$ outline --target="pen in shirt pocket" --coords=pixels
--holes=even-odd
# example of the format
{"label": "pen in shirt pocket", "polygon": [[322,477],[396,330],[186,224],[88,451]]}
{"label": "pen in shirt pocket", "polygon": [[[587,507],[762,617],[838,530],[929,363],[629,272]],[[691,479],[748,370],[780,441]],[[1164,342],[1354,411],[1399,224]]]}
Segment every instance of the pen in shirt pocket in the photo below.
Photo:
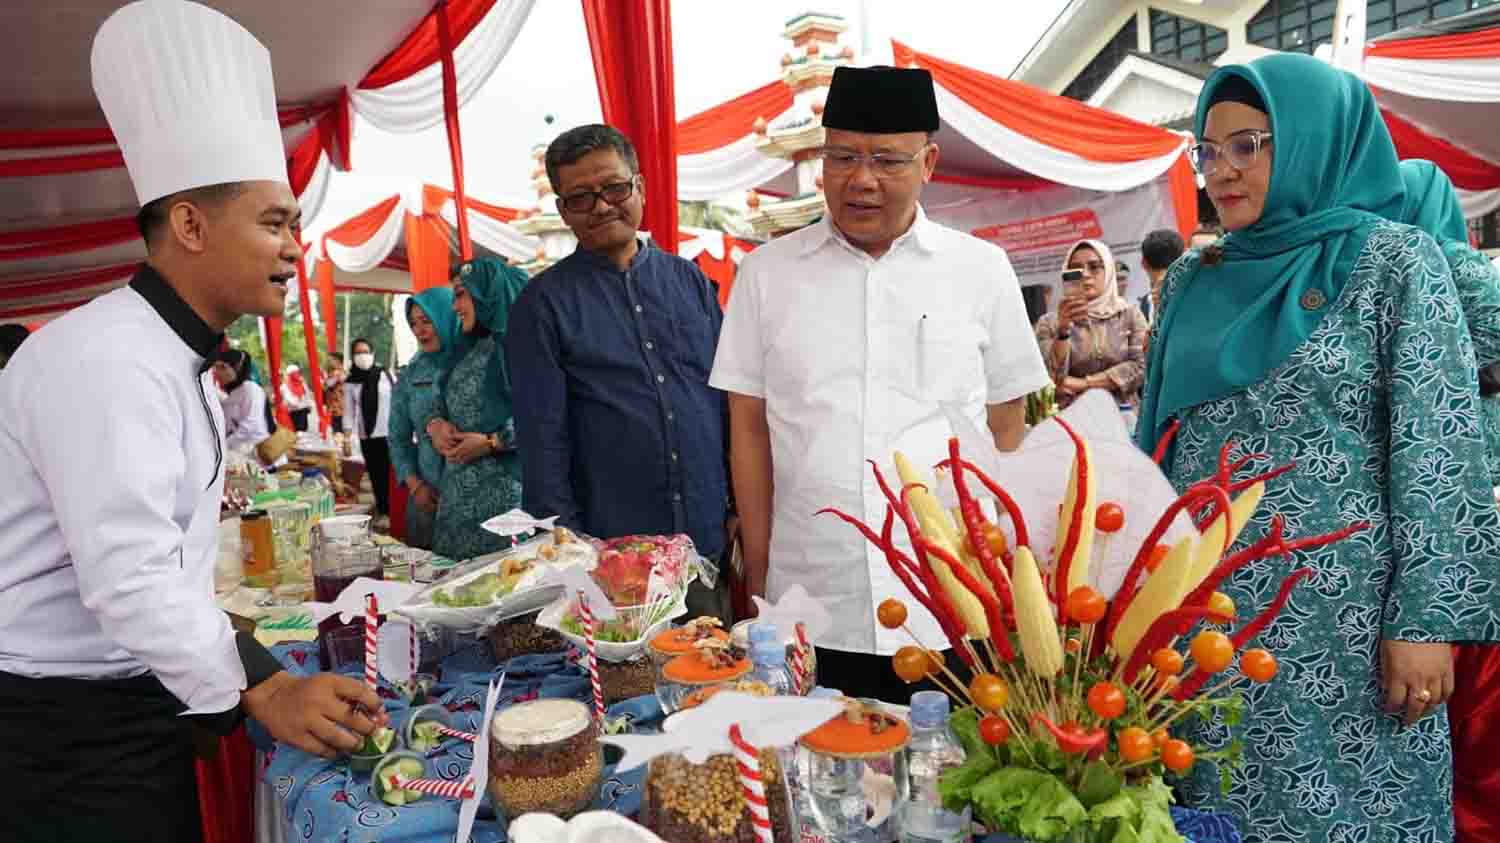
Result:
{"label": "pen in shirt pocket", "polygon": [[928,379],[928,373],[926,357],[927,333],[929,325],[928,315],[924,312],[920,317],[918,323],[916,356],[916,373],[918,381],[914,386],[920,391]]}

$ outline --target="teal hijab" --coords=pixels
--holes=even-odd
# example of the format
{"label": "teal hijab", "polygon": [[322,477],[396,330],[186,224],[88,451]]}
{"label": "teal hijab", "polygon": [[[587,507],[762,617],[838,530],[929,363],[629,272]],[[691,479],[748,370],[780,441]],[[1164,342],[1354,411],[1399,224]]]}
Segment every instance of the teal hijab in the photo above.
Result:
{"label": "teal hijab", "polygon": [[1233,394],[1258,381],[1287,358],[1316,329],[1337,298],[1378,217],[1376,211],[1400,200],[1402,189],[1395,150],[1369,89],[1356,77],[1305,54],[1280,54],[1218,69],[1205,83],[1198,99],[1195,132],[1200,138],[1217,89],[1233,76],[1251,84],[1267,107],[1271,138],[1272,168],[1268,195],[1259,221],[1220,240],[1223,261],[1211,266],[1198,262],[1181,276],[1160,320],[1159,341],[1152,345],[1137,431],[1138,444],[1150,452],[1168,423],[1185,409]]}
{"label": "teal hijab", "polygon": [[470,261],[461,268],[458,281],[468,292],[474,304],[476,320],[474,329],[465,334],[467,348],[487,334],[495,336],[494,350],[487,364],[480,432],[490,433],[501,430],[512,417],[511,393],[505,366],[503,342],[508,329],[509,312],[529,279],[525,272],[497,258],[486,257]]}
{"label": "teal hijab", "polygon": [[441,346],[437,352],[421,352],[421,356],[435,364],[443,377],[461,357],[463,339],[461,322],[453,307],[453,293],[451,288],[445,286],[432,288],[412,296],[407,303],[407,317],[409,323],[414,308],[419,308],[432,323]]}
{"label": "teal hijab", "polygon": [[1449,178],[1431,161],[1412,159],[1400,162],[1400,172],[1404,188],[1404,198],[1399,216],[1396,220],[1419,228],[1433,236],[1442,246],[1454,242],[1468,245],[1468,227],[1456,192]]}

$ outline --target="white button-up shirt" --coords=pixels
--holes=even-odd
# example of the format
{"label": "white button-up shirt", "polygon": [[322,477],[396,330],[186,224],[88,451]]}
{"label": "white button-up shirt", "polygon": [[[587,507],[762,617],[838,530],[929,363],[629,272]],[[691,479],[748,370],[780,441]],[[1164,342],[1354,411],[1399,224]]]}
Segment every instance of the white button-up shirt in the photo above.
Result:
{"label": "white button-up shirt", "polygon": [[[30,338],[0,376],[0,468],[6,489],[0,495],[0,671],[28,677],[120,678],[150,671],[193,713],[220,713],[236,706],[247,681],[227,615],[215,605],[213,575],[223,477],[223,417],[204,357],[215,339],[200,322],[200,350],[190,347],[137,288],[133,285],[107,294],[50,324]],[[186,305],[169,292],[158,295],[189,315]]]}
{"label": "white button-up shirt", "polygon": [[823,602],[837,622],[818,645],[856,652],[888,654],[910,642],[905,633],[878,626],[874,609],[884,597],[903,598],[910,610],[909,628],[928,646],[947,647],[936,621],[907,593],[883,555],[840,519],[813,514],[825,507],[836,507],[879,529],[887,505],[866,461],[875,460],[898,489],[892,454],[899,449],[917,465],[931,467],[945,458],[951,431],[939,403],[960,402],[978,426],[986,430],[986,405],[1009,402],[1050,382],[1026,314],[1018,280],[1003,250],[991,244],[929,221],[919,207],[913,225],[878,261],[848,242],[827,219],[755,249],[743,261],[729,302],[710,385],[766,401],[773,463],[774,502],[767,592],[773,601],[797,583]]}

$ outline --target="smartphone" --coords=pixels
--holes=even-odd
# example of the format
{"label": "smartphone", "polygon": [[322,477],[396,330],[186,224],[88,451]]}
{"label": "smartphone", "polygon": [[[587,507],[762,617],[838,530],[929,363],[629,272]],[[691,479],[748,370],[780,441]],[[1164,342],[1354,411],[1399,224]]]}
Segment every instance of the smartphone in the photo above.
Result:
{"label": "smartphone", "polygon": [[1080,291],[1084,276],[1084,271],[1080,269],[1068,269],[1061,272],[1062,290],[1062,294],[1065,299],[1077,295]]}

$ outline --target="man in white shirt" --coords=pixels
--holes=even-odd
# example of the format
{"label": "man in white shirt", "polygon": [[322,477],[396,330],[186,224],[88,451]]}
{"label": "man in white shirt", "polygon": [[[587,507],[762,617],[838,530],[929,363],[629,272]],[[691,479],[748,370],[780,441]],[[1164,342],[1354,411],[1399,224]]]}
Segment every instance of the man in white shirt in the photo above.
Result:
{"label": "man in white shirt", "polygon": [[866,460],[874,460],[893,476],[892,453],[900,449],[918,465],[932,466],[944,458],[951,429],[939,406],[950,401],[992,431],[997,448],[1015,449],[1024,434],[1024,397],[1049,381],[1032,335],[1016,277],[1002,249],[928,220],[917,201],[939,158],[930,136],[939,126],[930,74],[914,69],[840,67],[834,75],[824,113],[823,179],[828,212],[822,221],[758,248],[743,261],[730,301],[710,383],[730,394],[732,476],[739,510],[748,590],[775,599],[796,583],[824,602],[837,621],[818,649],[820,682],[849,694],[905,702],[907,693],[884,658],[909,640],[876,624],[875,607],[885,597],[903,598],[911,611],[909,627],[931,648],[943,643],[936,622],[905,592],[884,558],[845,523],[813,513],[831,505],[879,525],[886,507]]}
{"label": "man in white shirt", "polygon": [[[23,347],[0,377],[0,460],[7,490],[0,497],[0,768],[8,772],[12,808],[0,813],[0,840],[16,843],[98,840],[183,843],[201,839],[190,727],[196,724],[226,735],[248,713],[282,741],[328,757],[354,748],[385,719],[379,698],[354,679],[332,675],[292,676],[249,634],[236,634],[214,600],[213,573],[224,460],[224,424],[209,366],[226,326],[241,314],[278,315],[301,253],[296,236],[300,212],[287,180],[267,51],[247,31],[214,10],[181,0],[149,0],[127,5],[105,21],[94,41],[94,84],[136,189],[148,259],[130,283],[53,322]],[[194,64],[212,60],[216,73],[196,73]]]}

